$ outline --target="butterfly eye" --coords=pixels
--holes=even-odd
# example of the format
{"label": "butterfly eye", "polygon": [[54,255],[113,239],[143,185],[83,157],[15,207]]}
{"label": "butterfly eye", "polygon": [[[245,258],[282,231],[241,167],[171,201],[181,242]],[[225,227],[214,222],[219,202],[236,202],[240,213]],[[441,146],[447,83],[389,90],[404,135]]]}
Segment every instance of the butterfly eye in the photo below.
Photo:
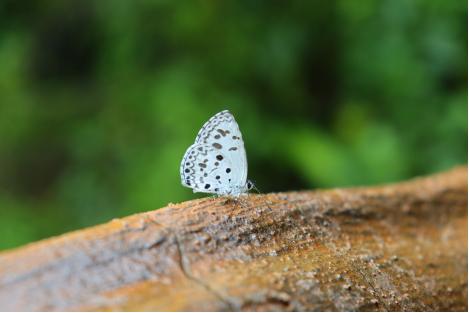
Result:
{"label": "butterfly eye", "polygon": [[253,188],[253,184],[249,181],[248,180],[247,185],[248,190],[251,190]]}

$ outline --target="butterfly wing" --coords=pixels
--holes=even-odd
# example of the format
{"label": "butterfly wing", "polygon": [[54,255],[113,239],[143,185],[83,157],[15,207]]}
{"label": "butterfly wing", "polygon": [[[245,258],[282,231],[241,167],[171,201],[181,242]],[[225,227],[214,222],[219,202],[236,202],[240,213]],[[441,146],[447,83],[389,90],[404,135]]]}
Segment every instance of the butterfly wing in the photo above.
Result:
{"label": "butterfly wing", "polygon": [[202,127],[199,131],[195,140],[195,143],[207,143],[215,129],[219,128],[222,125],[226,126],[232,123],[236,124],[239,133],[239,128],[232,114],[228,110],[224,110],[216,114],[207,121]]}
{"label": "butterfly wing", "polygon": [[247,163],[244,145],[239,127],[234,118],[229,111],[222,111],[214,116],[207,122],[204,125],[196,137],[196,141],[186,152],[182,161],[181,168],[181,179],[183,185],[193,189],[196,192],[205,192],[221,194],[235,194],[244,193],[247,179]]}
{"label": "butterfly wing", "polygon": [[208,145],[198,144],[193,144],[187,151],[183,159],[181,166],[181,180],[183,185],[193,189],[194,192],[201,192],[223,194],[227,193],[229,188],[228,181],[225,176],[222,177],[220,162],[216,159],[216,150]]}

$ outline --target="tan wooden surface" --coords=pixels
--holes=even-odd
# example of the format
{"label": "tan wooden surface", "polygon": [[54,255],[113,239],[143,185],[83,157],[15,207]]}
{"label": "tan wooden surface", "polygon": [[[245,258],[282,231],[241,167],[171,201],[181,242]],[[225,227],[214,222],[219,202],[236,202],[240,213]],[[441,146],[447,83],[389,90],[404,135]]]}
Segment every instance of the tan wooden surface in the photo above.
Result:
{"label": "tan wooden surface", "polygon": [[460,167],[447,172],[398,184],[366,188],[338,189],[259,195],[233,200],[222,198],[208,198],[170,205],[161,209],[114,220],[108,223],[66,234],[0,253],[0,310],[319,310],[467,310],[467,167]]}

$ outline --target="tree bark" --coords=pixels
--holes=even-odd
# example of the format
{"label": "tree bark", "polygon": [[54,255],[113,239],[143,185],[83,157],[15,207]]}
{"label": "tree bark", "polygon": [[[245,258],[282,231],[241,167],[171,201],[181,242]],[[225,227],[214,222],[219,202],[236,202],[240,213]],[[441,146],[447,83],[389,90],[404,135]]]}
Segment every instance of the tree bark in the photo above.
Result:
{"label": "tree bark", "polygon": [[166,310],[295,310],[446,311],[467,311],[467,167],[460,167],[447,172],[398,184],[366,188],[336,189],[248,196],[236,199],[220,198],[207,198],[170,205],[161,209],[114,220],[109,223],[73,232],[0,253],[0,310]]}

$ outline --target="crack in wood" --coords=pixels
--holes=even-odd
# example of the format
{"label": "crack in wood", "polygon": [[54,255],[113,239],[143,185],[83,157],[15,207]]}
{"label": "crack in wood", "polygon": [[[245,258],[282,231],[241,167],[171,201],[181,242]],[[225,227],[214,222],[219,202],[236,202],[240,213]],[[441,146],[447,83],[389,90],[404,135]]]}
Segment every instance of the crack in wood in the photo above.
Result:
{"label": "crack in wood", "polygon": [[234,304],[223,295],[219,292],[215,290],[208,284],[202,280],[193,275],[190,270],[186,262],[187,262],[178,235],[174,234],[175,241],[177,249],[179,256],[179,264],[182,271],[187,278],[192,281],[206,289],[209,292],[219,299],[222,303],[228,307],[230,311],[235,311],[239,310],[238,306]]}

